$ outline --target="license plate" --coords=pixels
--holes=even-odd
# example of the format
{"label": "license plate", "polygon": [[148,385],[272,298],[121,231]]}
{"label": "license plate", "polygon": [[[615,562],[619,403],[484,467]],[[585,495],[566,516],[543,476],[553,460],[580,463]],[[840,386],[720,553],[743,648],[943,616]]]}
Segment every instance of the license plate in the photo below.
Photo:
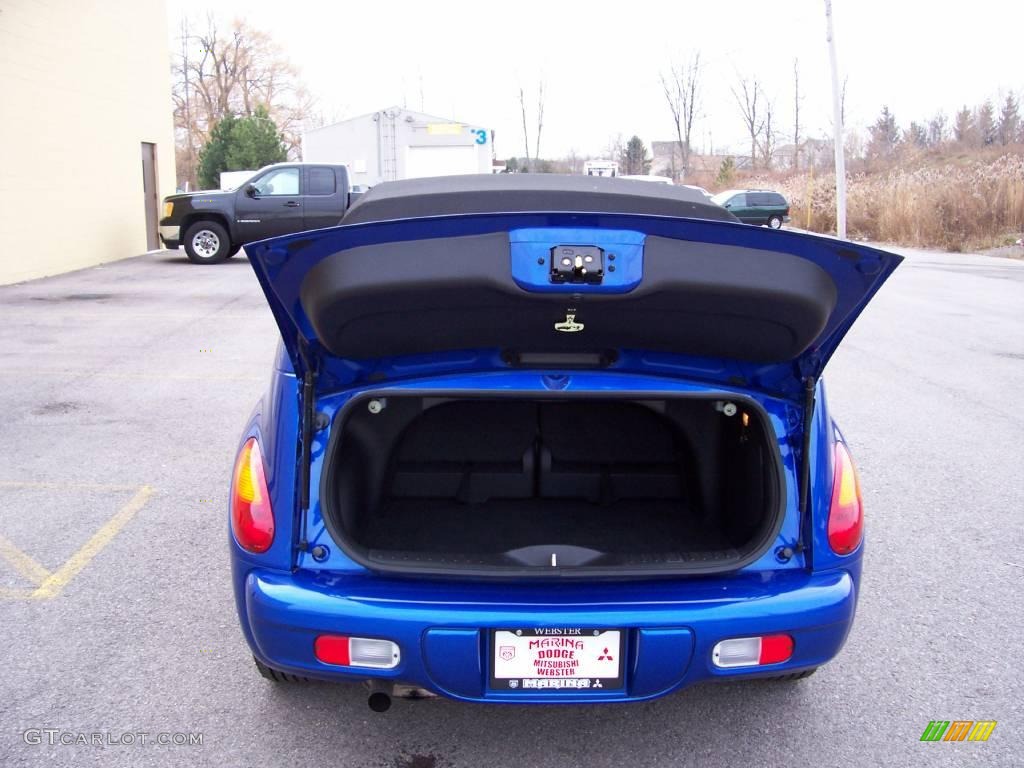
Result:
{"label": "license plate", "polygon": [[519,691],[566,691],[622,689],[623,685],[622,631],[615,629],[560,628],[554,629],[532,628],[528,629],[494,630],[491,635],[490,687],[494,690]]}

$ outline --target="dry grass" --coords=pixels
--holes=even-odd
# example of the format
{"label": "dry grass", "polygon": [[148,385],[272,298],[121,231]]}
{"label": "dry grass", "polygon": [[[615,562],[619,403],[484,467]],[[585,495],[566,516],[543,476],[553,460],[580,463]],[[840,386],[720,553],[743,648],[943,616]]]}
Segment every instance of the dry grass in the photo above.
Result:
{"label": "dry grass", "polygon": [[[850,237],[913,246],[942,248],[955,251],[1003,245],[1016,239],[1024,229],[1024,154],[1009,153],[993,157],[918,158],[914,163],[874,173],[861,172],[850,176],[848,182],[847,230]],[[779,190],[790,200],[792,225],[820,232],[835,232],[834,175],[799,174],[783,178],[752,178],[743,182]]]}

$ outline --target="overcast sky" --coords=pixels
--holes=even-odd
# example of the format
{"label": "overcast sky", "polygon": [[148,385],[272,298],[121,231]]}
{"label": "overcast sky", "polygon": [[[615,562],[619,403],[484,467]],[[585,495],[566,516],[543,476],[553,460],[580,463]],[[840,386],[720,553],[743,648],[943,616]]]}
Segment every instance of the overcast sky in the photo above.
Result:
{"label": "overcast sky", "polygon": [[[579,2],[520,0],[459,3],[394,0],[375,2],[248,0],[167,0],[173,52],[182,14],[200,21],[210,9],[225,21],[238,16],[269,32],[284,48],[328,117],[342,119],[396,104],[415,109],[423,111],[495,130],[498,157],[524,153],[518,91],[520,83],[527,91],[531,118],[538,79],[545,81],[546,99],[541,155],[600,154],[614,134],[639,135],[646,141],[672,139],[674,130],[659,81],[659,73],[699,48],[704,62],[702,109],[695,128],[694,147],[744,150],[744,130],[732,92],[740,74],[757,74],[775,104],[779,130],[793,133],[793,61],[800,60],[802,134],[816,136],[831,129],[831,100],[823,0],[692,2]],[[902,126],[943,109],[950,118],[959,106],[1024,92],[1024,2],[1020,0],[834,0],[834,8],[841,77],[848,76],[847,124],[863,129],[887,103]]]}

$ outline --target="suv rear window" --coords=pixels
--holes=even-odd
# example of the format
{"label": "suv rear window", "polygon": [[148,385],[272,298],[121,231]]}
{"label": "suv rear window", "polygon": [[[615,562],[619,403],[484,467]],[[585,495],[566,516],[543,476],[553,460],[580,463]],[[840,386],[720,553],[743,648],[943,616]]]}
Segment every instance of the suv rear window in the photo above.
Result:
{"label": "suv rear window", "polygon": [[309,189],[308,194],[313,195],[331,195],[335,193],[336,184],[334,169],[323,167],[314,167],[309,169]]}

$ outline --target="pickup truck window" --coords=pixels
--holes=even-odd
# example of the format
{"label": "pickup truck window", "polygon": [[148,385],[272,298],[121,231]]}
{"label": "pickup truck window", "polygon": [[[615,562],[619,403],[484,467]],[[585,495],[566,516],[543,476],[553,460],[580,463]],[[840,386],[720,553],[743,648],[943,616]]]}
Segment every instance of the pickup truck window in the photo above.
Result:
{"label": "pickup truck window", "polygon": [[308,173],[308,187],[307,194],[312,195],[331,195],[335,194],[336,184],[334,169],[325,167],[311,167]]}
{"label": "pickup truck window", "polygon": [[299,182],[300,172],[298,168],[283,168],[269,172],[253,183],[259,195],[264,196],[279,195],[290,196],[299,195]]}

